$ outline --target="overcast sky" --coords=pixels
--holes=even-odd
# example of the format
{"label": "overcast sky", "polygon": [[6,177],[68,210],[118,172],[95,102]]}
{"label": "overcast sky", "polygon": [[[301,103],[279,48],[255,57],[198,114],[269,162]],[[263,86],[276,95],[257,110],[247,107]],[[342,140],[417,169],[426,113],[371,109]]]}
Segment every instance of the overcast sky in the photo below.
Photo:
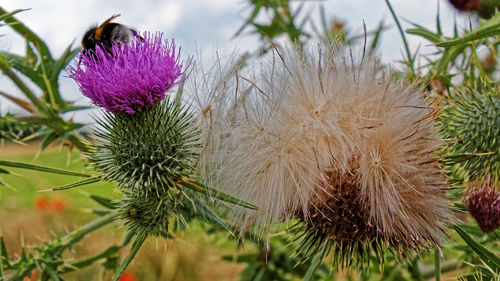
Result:
{"label": "overcast sky", "polygon": [[[258,44],[256,35],[243,35],[235,39],[231,39],[251,11],[248,0],[126,0],[122,1],[74,0],[1,0],[0,5],[8,11],[21,8],[31,8],[16,17],[36,32],[48,45],[54,56],[58,57],[67,46],[74,40],[75,46],[79,45],[83,34],[90,25],[99,23],[114,14],[122,14],[116,21],[135,28],[140,31],[163,31],[167,38],[174,38],[182,47],[183,55],[193,54],[200,45],[205,53],[217,48],[221,54],[229,53],[235,48],[241,52],[257,50]],[[348,29],[357,34],[361,34],[363,20],[369,30],[375,29],[382,19],[391,28],[383,34],[380,51],[385,62],[397,67],[396,60],[401,59],[403,47],[401,40],[384,0],[321,0],[317,1],[305,0],[303,12],[311,11],[314,19],[319,21],[319,6],[324,6],[329,21],[335,19],[345,21]],[[446,0],[391,0],[394,9],[400,18],[417,23],[434,31],[438,2],[444,31],[451,35],[454,16],[462,27],[468,20],[466,15],[457,15]],[[24,54],[24,40],[6,27],[0,27],[0,50]],[[61,77],[61,89],[65,99],[77,100],[79,104],[89,104],[88,100],[80,95],[75,83],[67,77]],[[432,48],[428,43],[414,36],[408,36],[412,50],[416,50],[420,45],[420,51],[424,53],[432,52]],[[16,96],[20,92],[4,77],[0,77],[0,88]],[[18,112],[17,108],[0,96],[0,114],[9,111]],[[403,28],[412,27],[409,23],[403,21]],[[296,8],[300,2],[298,1],[292,5]],[[261,18],[267,18],[264,13]]]}

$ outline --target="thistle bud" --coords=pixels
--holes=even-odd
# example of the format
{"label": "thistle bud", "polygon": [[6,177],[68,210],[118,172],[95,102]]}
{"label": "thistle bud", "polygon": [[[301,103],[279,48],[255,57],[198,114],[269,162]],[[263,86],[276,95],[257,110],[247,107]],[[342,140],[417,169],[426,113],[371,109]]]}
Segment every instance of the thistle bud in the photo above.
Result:
{"label": "thistle bud", "polygon": [[497,182],[500,178],[500,143],[497,138],[500,134],[500,116],[499,112],[500,104],[500,89],[478,89],[472,86],[462,88],[455,95],[451,96],[450,105],[447,109],[443,110],[440,118],[445,125],[442,129],[443,135],[451,141],[446,143],[447,154],[445,160],[453,169],[458,174],[470,182],[483,182],[486,177],[491,177],[493,183]]}
{"label": "thistle bud", "polygon": [[495,183],[490,181],[491,179],[489,173],[485,178],[482,184],[476,185],[472,185],[467,192],[464,198],[464,202],[471,215],[475,218],[479,226],[484,233],[490,233],[497,229],[500,225],[500,192],[495,188]]}

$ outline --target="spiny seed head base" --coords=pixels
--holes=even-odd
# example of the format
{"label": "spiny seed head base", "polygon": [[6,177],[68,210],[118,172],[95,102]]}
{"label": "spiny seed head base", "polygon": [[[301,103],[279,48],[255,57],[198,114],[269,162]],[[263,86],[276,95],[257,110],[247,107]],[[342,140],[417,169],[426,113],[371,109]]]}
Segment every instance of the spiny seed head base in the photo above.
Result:
{"label": "spiny seed head base", "polygon": [[[318,202],[310,204],[307,217],[300,210],[297,214],[302,221],[299,228],[299,241],[298,252],[305,256],[321,254],[320,259],[329,254],[333,254],[333,263],[338,269],[355,264],[362,267],[369,265],[371,257],[373,254],[381,264],[384,260],[384,251],[389,251],[395,253],[396,257],[404,259],[408,252],[425,249],[438,244],[434,237],[407,232],[407,236],[395,235],[385,231],[371,221],[370,216],[370,205],[362,195],[359,184],[356,180],[355,170],[348,176],[336,176],[330,172],[327,176],[330,182],[324,189]],[[423,235],[418,237],[415,235]]]}
{"label": "spiny seed head base", "polygon": [[167,98],[166,100],[148,108],[144,108],[132,115],[124,113],[113,114],[105,113],[103,119],[97,121],[101,127],[94,133],[98,138],[96,149],[90,152],[90,158],[95,168],[104,174],[106,180],[117,182],[120,188],[145,194],[153,193],[159,196],[175,185],[177,180],[191,175],[192,166],[197,156],[198,142],[198,132],[192,124],[192,115],[172,98]]}
{"label": "spiny seed head base", "polygon": [[[332,240],[339,241],[346,243],[352,243],[376,237],[377,233],[376,227],[370,223],[369,211],[369,206],[361,196],[359,187],[355,183],[345,182],[340,182],[330,189],[325,190],[324,198],[321,203],[310,206],[309,214],[306,218],[308,224],[316,228],[322,229],[325,234]],[[303,213],[298,216],[304,218]]]}

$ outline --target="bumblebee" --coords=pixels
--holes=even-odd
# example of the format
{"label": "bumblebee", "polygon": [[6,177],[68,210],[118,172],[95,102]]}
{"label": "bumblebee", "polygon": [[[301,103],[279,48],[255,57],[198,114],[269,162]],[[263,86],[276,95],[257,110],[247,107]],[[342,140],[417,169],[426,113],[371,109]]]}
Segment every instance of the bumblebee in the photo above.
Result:
{"label": "bumblebee", "polygon": [[137,31],[124,25],[117,23],[111,21],[120,16],[120,14],[116,14],[105,20],[100,26],[92,26],[85,34],[82,40],[81,44],[82,48],[86,51],[95,51],[96,46],[100,46],[106,49],[111,54],[111,48],[113,43],[121,42],[124,43],[129,41],[138,34]]}

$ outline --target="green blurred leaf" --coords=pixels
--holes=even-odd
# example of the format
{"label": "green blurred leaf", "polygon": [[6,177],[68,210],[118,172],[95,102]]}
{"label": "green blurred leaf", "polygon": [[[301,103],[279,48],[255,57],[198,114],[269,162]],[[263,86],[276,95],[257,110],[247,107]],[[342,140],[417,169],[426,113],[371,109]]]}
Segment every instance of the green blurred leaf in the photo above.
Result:
{"label": "green blurred leaf", "polygon": [[417,35],[422,37],[434,43],[441,42],[442,40],[439,34],[433,32],[429,30],[422,27],[418,27],[418,28],[411,29],[407,29],[406,32],[407,33]]}
{"label": "green blurred leaf", "polygon": [[47,60],[52,60],[52,57],[48,48],[44,41],[40,38],[30,29],[22,23],[12,16],[14,12],[19,12],[23,10],[17,10],[13,12],[9,13],[0,7],[0,16],[5,22],[9,24],[11,28],[28,41],[33,43],[37,48],[40,52],[42,59]]}
{"label": "green blurred leaf", "polygon": [[232,231],[227,223],[221,218],[208,206],[201,200],[195,196],[194,196],[193,200],[195,201],[195,207],[200,216],[211,222],[221,227],[225,230],[229,232],[232,236],[236,237],[236,236]]}
{"label": "green blurred leaf", "polygon": [[93,177],[90,175],[81,173],[67,170],[65,170],[54,168],[38,165],[20,162],[14,161],[0,160],[0,166],[11,167],[31,170],[57,174],[73,176],[82,177]]}
{"label": "green blurred leaf", "polygon": [[[71,104],[63,99],[59,90],[59,83],[58,81],[60,74],[75,55],[79,48],[72,48],[73,42],[69,45],[59,59],[53,59],[46,45],[36,34],[23,24],[13,17],[7,15],[4,20],[10,24],[11,28],[22,36],[26,41],[26,57],[22,57],[17,55],[6,52],[2,52],[0,56],[13,68],[17,70],[34,82],[40,88],[44,94],[41,98],[54,109],[59,109]],[[42,113],[44,111],[36,103],[27,91],[15,81],[15,78],[4,69],[1,70],[12,79]],[[0,14],[7,13],[1,7]]]}
{"label": "green blurred leaf", "polygon": [[4,13],[0,15],[0,21],[4,21],[5,19],[14,15],[21,12],[31,10],[29,9],[18,9],[8,13]]}
{"label": "green blurred leaf", "polygon": [[4,264],[8,266],[9,264],[9,257],[6,248],[3,236],[0,232],[0,277],[4,276],[3,275],[4,268]]}
{"label": "green blurred leaf", "polygon": [[44,269],[48,274],[50,277],[52,281],[59,281],[61,280],[55,269],[48,265],[46,265]]}
{"label": "green blurred leaf", "polygon": [[458,225],[454,225],[454,227],[457,232],[467,244],[480,258],[484,262],[496,272],[500,272],[500,259],[497,255],[486,248],[476,241],[470,236],[467,233],[462,227]]}
{"label": "green blurred leaf", "polygon": [[111,199],[107,198],[94,194],[89,194],[89,197],[97,203],[104,207],[108,208],[109,209],[116,209],[119,207],[119,203]]}
{"label": "green blurred leaf", "polygon": [[[64,113],[76,111],[83,110],[87,110],[93,108],[90,106],[67,106],[57,111],[60,113]],[[83,127],[83,124],[82,125]]]}
{"label": "green blurred leaf", "polygon": [[486,38],[500,35],[500,13],[497,13],[496,15],[487,21],[483,22],[479,28],[467,33],[460,38],[455,39],[447,41],[443,41],[435,44],[436,46],[441,47],[450,47],[467,43],[469,42]]}
{"label": "green blurred leaf", "polygon": [[43,140],[41,146],[41,150],[43,150],[54,141],[58,138],[58,134],[54,132],[50,132],[52,133],[47,134]]}
{"label": "green blurred leaf", "polygon": [[445,50],[441,58],[438,62],[437,67],[437,72],[440,73],[448,73],[448,67],[449,63],[455,61],[455,60],[458,56],[462,55],[464,51],[467,46],[463,45],[458,45],[460,46],[455,46],[445,49]]}
{"label": "green blurred leaf", "polygon": [[36,109],[28,102],[25,101],[19,98],[17,98],[2,91],[0,91],[0,95],[6,98],[12,102],[16,104],[20,107],[27,111],[27,112],[34,113]]}
{"label": "green blurred leaf", "polygon": [[382,21],[381,21],[378,26],[374,33],[373,32],[373,37],[372,42],[370,45],[370,50],[375,50],[379,43],[379,40],[383,31],[385,30],[384,22]]}
{"label": "green blurred leaf", "polygon": [[111,258],[119,252],[122,248],[121,246],[110,246],[102,252],[96,255],[89,258],[74,262],[69,265],[64,267],[59,270],[60,273],[65,273],[80,269],[87,267],[91,265],[95,262],[102,259],[107,259]]}
{"label": "green blurred leaf", "polygon": [[61,72],[65,69],[67,65],[73,58],[80,49],[81,48],[74,48],[73,50],[72,46],[74,43],[74,41],[72,41],[65,50],[61,57],[57,60],[51,65],[49,67],[50,80],[55,81],[57,80]]}
{"label": "green blurred leaf", "polygon": [[386,4],[387,5],[392,16],[397,26],[400,33],[401,37],[402,38],[406,53],[407,56],[406,61],[407,66],[409,67],[412,73],[414,73],[414,64],[413,57],[411,54],[407,40],[400,23],[399,20],[390,3],[389,0],[385,0]]}
{"label": "green blurred leaf", "polygon": [[33,64],[28,61],[30,60],[18,55],[5,52],[0,52],[0,56],[4,57],[5,60],[15,69],[27,77],[32,81],[39,87],[44,90],[44,81],[42,76],[37,71],[33,69]]}
{"label": "green blurred leaf", "polygon": [[118,257],[111,257],[109,258],[108,258],[101,264],[104,268],[108,270],[112,270],[114,271],[119,266],[120,262],[120,258]]}
{"label": "green blurred leaf", "polygon": [[258,210],[260,209],[252,204],[242,201],[239,199],[226,194],[220,191],[206,186],[198,182],[194,182],[187,180],[182,180],[179,184],[189,189],[218,199],[224,202],[230,203],[250,209]]}
{"label": "green blurred leaf", "polygon": [[31,43],[29,41],[25,41],[26,51],[26,61],[30,67],[34,70],[38,69],[37,68],[37,64],[38,58],[37,52],[34,51],[32,47],[33,47]]}
{"label": "green blurred leaf", "polygon": [[98,176],[100,177],[94,177],[86,179],[68,184],[52,188],[48,190],[42,190],[45,191],[59,191],[73,188],[90,184],[98,182],[102,180],[102,177]]}
{"label": "green blurred leaf", "polygon": [[114,275],[112,281],[118,281],[124,271],[128,266],[135,256],[147,237],[147,234],[143,233],[138,233],[132,245],[130,254],[128,256],[120,265]]}
{"label": "green blurred leaf", "polygon": [[18,76],[11,70],[10,65],[6,60],[4,56],[0,56],[0,69],[8,78],[12,80],[16,85],[31,102],[40,112],[46,113],[48,110],[45,104],[40,100],[37,97]]}

